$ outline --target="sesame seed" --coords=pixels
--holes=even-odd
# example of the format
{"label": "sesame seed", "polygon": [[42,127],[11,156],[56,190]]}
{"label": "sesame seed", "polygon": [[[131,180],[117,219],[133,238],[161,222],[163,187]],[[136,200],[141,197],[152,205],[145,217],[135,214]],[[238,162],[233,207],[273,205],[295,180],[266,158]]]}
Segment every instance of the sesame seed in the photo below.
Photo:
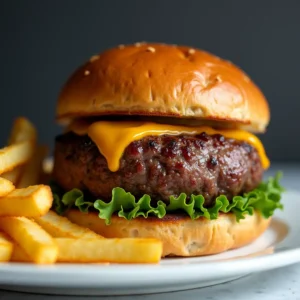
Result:
{"label": "sesame seed", "polygon": [[143,46],[141,45],[145,44],[145,42],[139,42],[135,43],[135,46],[138,47]]}
{"label": "sesame seed", "polygon": [[244,79],[246,82],[250,82],[250,80],[248,76],[244,75]]}
{"label": "sesame seed", "polygon": [[84,75],[87,76],[91,73],[90,72],[89,70],[85,70]]}
{"label": "sesame seed", "polygon": [[126,47],[124,46],[126,45],[122,44],[117,47],[120,49],[122,49]]}
{"label": "sesame seed", "polygon": [[217,77],[216,75],[216,79],[218,82],[222,82],[222,80],[219,74]]}
{"label": "sesame seed", "polygon": [[195,53],[195,49],[192,49],[192,48],[188,50],[189,55],[190,54],[194,54]]}
{"label": "sesame seed", "polygon": [[90,58],[90,62],[93,62],[99,59],[99,55],[95,55]]}
{"label": "sesame seed", "polygon": [[148,46],[147,51],[154,53],[156,51],[155,48],[151,47],[149,47]]}

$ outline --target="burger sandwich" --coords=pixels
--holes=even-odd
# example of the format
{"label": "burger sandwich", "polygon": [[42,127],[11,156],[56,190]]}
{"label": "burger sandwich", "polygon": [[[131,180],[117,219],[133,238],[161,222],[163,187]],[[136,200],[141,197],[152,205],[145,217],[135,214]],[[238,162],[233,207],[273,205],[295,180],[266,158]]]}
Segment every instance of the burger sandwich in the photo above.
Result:
{"label": "burger sandwich", "polygon": [[264,133],[270,120],[269,106],[262,92],[244,72],[231,63],[204,51],[189,47],[163,44],[136,43],[132,45],[122,45],[105,51],[92,57],[75,71],[63,86],[57,101],[56,120],[64,126],[64,133],[55,138],[53,178],[54,209],[76,223],[87,227],[108,238],[139,237],[154,237],[163,241],[163,256],[198,256],[218,253],[243,246],[253,241],[267,229],[275,210],[283,207],[280,202],[283,189],[280,185],[278,175],[263,182],[263,176],[270,163],[262,143],[256,134]]}

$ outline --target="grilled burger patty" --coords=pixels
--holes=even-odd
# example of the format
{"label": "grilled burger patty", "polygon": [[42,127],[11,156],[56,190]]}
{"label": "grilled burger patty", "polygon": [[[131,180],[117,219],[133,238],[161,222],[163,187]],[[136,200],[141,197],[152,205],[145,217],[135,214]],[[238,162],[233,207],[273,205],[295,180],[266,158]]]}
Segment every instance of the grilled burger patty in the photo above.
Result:
{"label": "grilled burger patty", "polygon": [[206,207],[213,205],[216,197],[221,194],[226,195],[229,199],[236,195],[253,190],[262,180],[263,170],[259,156],[255,148],[246,143],[232,139],[227,139],[220,135],[208,135],[204,133],[194,136],[187,135],[175,136],[150,136],[131,143],[125,150],[120,162],[120,169],[116,172],[111,172],[108,168],[106,160],[99,151],[97,147],[88,136],[79,136],[71,132],[57,136],[55,141],[54,180],[66,191],[75,187],[88,192],[95,197],[108,202],[111,198],[111,192],[114,187],[120,187],[138,197],[148,193],[154,201],[161,200],[168,204],[170,195],[177,196],[181,193],[192,194],[203,194]]}

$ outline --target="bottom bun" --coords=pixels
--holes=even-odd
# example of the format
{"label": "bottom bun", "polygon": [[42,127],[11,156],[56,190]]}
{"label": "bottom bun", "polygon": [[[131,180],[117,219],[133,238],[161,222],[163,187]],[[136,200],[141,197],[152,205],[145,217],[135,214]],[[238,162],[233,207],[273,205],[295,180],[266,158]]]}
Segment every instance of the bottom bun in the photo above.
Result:
{"label": "bottom bun", "polygon": [[248,216],[244,219],[237,222],[235,217],[232,213],[220,214],[217,220],[208,220],[204,218],[200,218],[196,220],[191,220],[188,216],[170,214],[161,219],[154,217],[148,217],[147,219],[140,217],[129,221],[123,218],[117,216],[113,216],[110,225],[106,225],[103,219],[99,219],[97,212],[83,213],[77,210],[70,210],[66,215],[72,222],[89,228],[97,233],[102,235],[107,238],[124,238],[128,237],[157,238],[163,242],[163,257],[168,256],[199,256],[219,253],[231,249],[238,248],[250,243],[263,233],[270,224],[271,218],[265,219],[257,212],[252,216]]}

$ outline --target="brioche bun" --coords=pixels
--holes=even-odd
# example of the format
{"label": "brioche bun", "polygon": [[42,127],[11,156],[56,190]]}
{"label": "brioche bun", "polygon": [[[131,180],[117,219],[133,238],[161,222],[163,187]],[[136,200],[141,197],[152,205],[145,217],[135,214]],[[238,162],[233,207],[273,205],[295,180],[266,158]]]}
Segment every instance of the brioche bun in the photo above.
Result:
{"label": "brioche bun", "polygon": [[223,252],[227,250],[241,247],[252,242],[264,232],[269,225],[271,218],[265,219],[260,214],[255,212],[252,216],[248,216],[244,219],[237,222],[235,216],[230,213],[219,215],[218,219],[214,220],[208,220],[204,218],[200,218],[196,220],[192,220],[187,216],[170,214],[161,219],[154,217],[148,217],[147,219],[140,217],[129,221],[123,218],[113,216],[110,225],[106,225],[104,221],[98,217],[96,212],[82,213],[78,210],[73,209],[68,212],[66,216],[74,223],[88,228],[102,235],[107,238],[124,238],[128,237],[157,238],[163,242],[163,257],[168,256],[198,256],[214,254]]}
{"label": "brioche bun", "polygon": [[95,56],[75,71],[63,87],[58,100],[56,115],[58,122],[65,124],[78,117],[109,115],[130,115],[168,117],[221,122],[231,124],[235,127],[255,132],[264,132],[269,122],[270,114],[267,102],[259,88],[254,84],[244,72],[231,63],[206,52],[188,47],[157,44],[138,43],[133,45],[121,46],[108,50]]}
{"label": "brioche bun", "polygon": [[[263,94],[253,81],[237,66],[205,51],[183,46],[149,43],[138,43],[131,45],[124,45],[107,50],[91,58],[74,72],[63,86],[57,102],[56,111],[56,120],[67,127],[66,133],[56,140],[56,149],[68,166],[63,173],[70,185],[66,186],[60,176],[55,177],[64,189],[80,188],[98,199],[109,199],[109,196],[103,197],[107,182],[106,178],[114,179],[121,174],[129,180],[129,185],[126,191],[134,194],[134,186],[142,185],[143,193],[136,192],[137,195],[144,194],[144,187],[150,182],[139,181],[138,177],[148,173],[155,178],[150,196],[154,201],[159,199],[157,181],[161,184],[164,194],[168,189],[168,181],[178,186],[179,175],[183,184],[179,191],[170,190],[175,196],[182,192],[191,184],[193,188],[189,194],[196,189],[195,173],[184,177],[183,168],[190,168],[191,172],[200,168],[209,169],[208,176],[204,178],[203,183],[207,188],[202,191],[216,197],[216,188],[212,183],[222,182],[222,193],[226,194],[224,175],[229,179],[228,184],[234,186],[236,193],[248,192],[249,185],[254,183],[250,180],[244,180],[246,189],[237,189],[238,179],[248,165],[252,168],[249,174],[253,177],[264,172],[258,156],[257,170],[250,155],[252,147],[244,153],[249,164],[241,164],[237,152],[231,157],[223,155],[228,165],[219,164],[215,154],[224,148],[226,141],[221,138],[206,151],[205,144],[209,139],[196,136],[199,141],[199,153],[205,153],[203,160],[195,159],[197,152],[190,154],[191,147],[183,139],[158,149],[169,149],[156,151],[149,142],[144,149],[147,157],[141,164],[138,159],[145,152],[139,145],[139,150],[132,150],[130,155],[135,156],[131,163],[124,159],[124,163],[129,164],[130,170],[123,173],[112,172],[106,168],[108,161],[100,160],[101,148],[91,152],[91,145],[97,145],[97,138],[109,140],[108,135],[101,134],[92,140],[85,128],[82,133],[71,132],[74,124],[89,125],[98,120],[107,119],[111,122],[128,119],[132,121],[140,120],[146,122],[199,126],[204,125],[222,129],[231,128],[242,129],[256,133],[264,132],[270,120],[269,106]],[[141,217],[129,220],[113,215],[110,224],[106,225],[104,220],[99,218],[96,212],[83,213],[76,209],[71,209],[65,214],[71,221],[88,228],[108,238],[142,237],[157,238],[163,242],[163,256],[199,256],[220,253],[230,249],[238,248],[250,243],[260,236],[269,226],[271,218],[265,219],[257,212],[237,222],[235,215],[231,213],[220,213],[216,220],[201,218],[193,220],[186,214],[168,214],[163,218],[152,216],[147,218]],[[90,193],[92,189],[87,184],[77,185],[85,175],[94,185],[102,188],[97,195]],[[57,165],[53,174],[58,174],[64,166],[56,159]],[[155,168],[143,162],[154,159]],[[80,141],[74,150],[73,142],[77,137]],[[125,187],[122,179],[118,185],[113,182],[113,186]],[[111,151],[115,150],[119,141],[114,141]],[[59,140],[67,139],[60,149]],[[173,172],[176,162],[180,162],[176,172]],[[71,171],[70,163],[75,166],[76,172]],[[82,155],[75,155],[77,147]],[[178,151],[171,145],[175,143],[178,147]],[[175,173],[174,177],[170,177],[169,173]],[[258,179],[251,189],[259,183]],[[123,147],[119,153],[125,153]],[[245,133],[237,132],[245,137]],[[191,161],[185,166],[185,161]],[[111,191],[111,186],[106,190]]]}

